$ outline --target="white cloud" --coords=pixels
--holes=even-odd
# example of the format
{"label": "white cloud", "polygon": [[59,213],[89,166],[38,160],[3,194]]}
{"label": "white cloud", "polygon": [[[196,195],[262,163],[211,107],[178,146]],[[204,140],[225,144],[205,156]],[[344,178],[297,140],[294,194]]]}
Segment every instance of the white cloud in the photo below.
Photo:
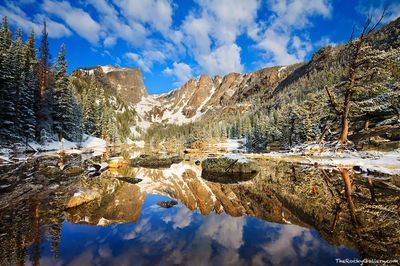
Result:
{"label": "white cloud", "polygon": [[33,21],[29,19],[26,13],[13,3],[7,1],[5,7],[0,6],[0,14],[7,17],[10,23],[11,24],[21,28],[24,32],[29,33],[33,29],[37,34],[41,33],[43,26],[43,20],[46,19],[47,26],[47,30],[49,37],[54,38],[59,38],[72,35],[72,33],[69,29],[62,24],[54,21],[48,18],[43,15],[35,15]]}
{"label": "white cloud", "polygon": [[246,29],[254,24],[257,16],[257,11],[259,7],[259,1],[255,0],[246,1],[238,0],[199,0],[200,5],[203,7],[204,11],[207,15],[206,17],[212,22],[213,26],[211,34],[218,44],[230,44],[234,43],[239,35],[245,32]]}
{"label": "white cloud", "polygon": [[110,4],[103,0],[89,0],[88,3],[94,7],[98,13],[100,18],[99,21],[104,40],[103,42],[104,46],[109,47],[114,46],[118,38],[122,39],[126,41],[130,44],[136,46],[145,46],[147,36],[149,33],[143,25],[137,22],[133,22],[128,25],[125,18],[116,10],[114,6]]}
{"label": "white cloud", "polygon": [[147,23],[153,27],[154,29],[163,33],[167,33],[172,23],[172,11],[171,2],[166,0],[149,0],[145,1],[141,0],[114,0],[115,4],[119,6],[122,12],[129,21],[130,24],[138,22]]}
{"label": "white cloud", "polygon": [[137,64],[146,72],[151,72],[152,67],[155,62],[159,62],[159,63],[163,62],[166,58],[165,54],[157,50],[146,50],[148,51],[144,51],[140,54],[134,53],[126,53],[125,56],[130,59]]}
{"label": "white cloud", "polygon": [[187,15],[181,27],[183,35],[183,41],[189,49],[202,69],[201,71],[211,75],[219,74],[224,75],[232,71],[239,72],[243,70],[243,66],[241,63],[240,52],[241,48],[236,44],[237,37],[248,32],[253,32],[257,27],[256,21],[257,13],[260,4],[258,0],[240,1],[242,0],[197,0],[200,9]]}
{"label": "white cloud", "polygon": [[45,0],[42,5],[43,10],[51,14],[55,15],[64,20],[67,25],[82,37],[84,38],[93,44],[97,44],[99,40],[100,29],[100,25],[95,21],[92,18],[89,14],[82,9],[73,7],[67,2],[61,2],[50,0]]}
{"label": "white cloud", "polygon": [[193,77],[192,70],[190,66],[184,63],[179,63],[175,62],[173,63],[173,67],[172,69],[168,67],[165,69],[163,71],[164,74],[169,75],[175,76],[178,81],[179,82],[174,83],[175,86],[179,86],[183,84],[187,81]]}
{"label": "white cloud", "polygon": [[269,21],[262,31],[258,29],[251,33],[251,38],[257,42],[256,46],[265,52],[265,55],[273,60],[270,64],[286,65],[304,61],[305,57],[312,49],[312,44],[306,37],[298,35],[299,31],[307,27],[311,26],[310,17],[315,16],[321,16],[328,19],[331,15],[332,5],[326,0],[291,0],[285,1],[273,0],[269,0],[267,4],[273,13]]}
{"label": "white cloud", "polygon": [[230,72],[242,72],[244,68],[241,62],[240,54],[241,48],[234,44],[229,44],[227,45],[221,46],[216,49],[208,54],[203,54],[198,56],[198,60],[200,65],[207,66],[208,72],[214,75],[224,75]]}
{"label": "white cloud", "polygon": [[182,27],[185,37],[185,44],[191,48],[194,53],[205,54],[209,53],[211,44],[211,41],[209,35],[212,29],[212,26],[209,20],[205,17],[196,18],[194,15],[190,15],[186,18]]}
{"label": "white cloud", "polygon": [[125,56],[130,59],[138,65],[143,71],[147,72],[151,72],[150,67],[151,67],[147,61],[140,55],[136,53],[126,53]]}

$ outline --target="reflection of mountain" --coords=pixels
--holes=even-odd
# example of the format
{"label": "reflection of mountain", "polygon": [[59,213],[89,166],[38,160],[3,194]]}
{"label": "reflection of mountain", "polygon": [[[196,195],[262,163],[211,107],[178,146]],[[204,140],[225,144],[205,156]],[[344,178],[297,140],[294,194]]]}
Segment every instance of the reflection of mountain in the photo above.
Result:
{"label": "reflection of mountain", "polygon": [[[164,259],[176,264],[193,261],[203,261],[204,257],[221,254],[210,248],[216,243],[224,249],[225,255],[213,257],[215,264],[221,264],[229,259],[236,262],[242,257],[238,250],[245,248],[248,255],[259,254],[253,258],[260,263],[286,263],[281,257],[298,256],[301,252],[303,258],[308,258],[307,248],[321,246],[321,242],[315,240],[307,228],[316,229],[321,237],[332,245],[350,247],[358,250],[362,257],[381,259],[391,259],[400,257],[400,226],[399,213],[400,193],[395,181],[362,178],[344,170],[324,170],[279,162],[259,161],[263,171],[252,180],[235,185],[216,184],[200,178],[201,168],[195,165],[191,160],[175,164],[168,169],[152,169],[124,167],[115,172],[109,171],[98,177],[90,177],[57,179],[47,178],[37,173],[31,174],[35,165],[28,164],[20,169],[22,174],[16,172],[7,178],[2,173],[0,176],[14,187],[13,191],[0,193],[0,202],[6,203],[0,206],[0,264],[24,263],[29,252],[32,262],[39,261],[46,236],[50,242],[52,253],[56,258],[61,237],[61,228],[64,216],[72,223],[108,226],[112,224],[131,223],[120,227],[102,228],[98,231],[116,230],[124,241],[140,239],[136,244],[131,253],[140,256],[144,253],[151,257],[153,251],[161,252]],[[78,180],[81,186],[100,189],[102,196],[99,200],[65,211],[65,205],[69,198],[76,190]],[[167,196],[183,203],[168,209],[159,209],[151,199],[157,198],[167,199],[156,195]],[[263,236],[263,245],[252,248],[253,239],[246,239],[246,229]],[[111,176],[129,176],[144,179],[139,184],[132,184]],[[94,227],[83,227],[89,230],[98,230]],[[190,232],[194,227],[197,231],[190,236]],[[65,239],[63,244],[74,245]],[[145,243],[149,249],[140,248]],[[53,159],[45,159],[48,165]],[[37,183],[31,184],[32,176]],[[246,218],[241,216],[255,217],[260,219]],[[264,224],[261,220],[272,222]],[[253,227],[256,220],[258,227]],[[159,251],[160,244],[164,249]],[[174,260],[182,257],[181,261]],[[102,247],[103,254],[106,247]]]}
{"label": "reflection of mountain", "polygon": [[[75,223],[96,225],[105,226],[112,224],[129,223],[127,222],[137,223],[139,219],[142,206],[146,197],[146,193],[141,192],[137,186],[125,182],[117,187],[116,191],[107,191],[103,192],[103,196],[99,202],[94,202],[69,210],[66,217],[70,222]],[[124,181],[116,181],[120,183]]]}
{"label": "reflection of mountain", "polygon": [[[206,181],[201,178],[201,167],[186,161],[179,164],[174,164],[168,169],[131,168],[131,175],[144,180],[135,185],[107,177],[101,177],[103,196],[99,202],[95,202],[70,210],[67,219],[75,223],[86,223],[94,225],[108,225],[114,223],[137,222],[139,218],[141,205],[143,204],[147,194],[165,195],[181,202],[193,211],[198,209],[204,216],[214,212],[219,213],[224,212],[234,217],[245,216],[251,216],[280,223],[291,216],[290,211],[286,210],[275,197],[266,190],[256,192],[252,181],[244,182],[240,185],[225,185]],[[110,172],[111,175],[120,176],[119,172]],[[119,171],[127,172],[124,168]],[[290,218],[297,221],[295,217]]]}
{"label": "reflection of mountain", "polygon": [[[351,210],[342,177],[339,172],[308,168],[282,163],[264,162],[262,173],[254,179],[237,185],[226,185],[209,182],[201,179],[201,167],[186,161],[173,165],[168,169],[131,168],[119,170],[144,180],[135,185],[113,179],[101,177],[103,184],[103,197],[99,203],[92,203],[70,211],[67,217],[74,222],[98,225],[132,222],[137,223],[141,209],[147,194],[164,195],[182,202],[190,211],[199,210],[204,216],[214,212],[218,214],[224,212],[234,217],[245,216],[255,217],[271,222],[284,224],[289,223],[317,229],[322,237],[333,245],[344,245],[358,249],[361,254],[373,255],[374,258],[389,258],[394,254],[398,255],[400,249],[399,242],[400,223],[398,213],[399,189],[389,181],[370,180],[356,176],[352,179],[350,199],[354,204],[355,208]],[[112,172],[106,174],[120,176],[121,172]],[[356,225],[352,216],[357,220]]]}

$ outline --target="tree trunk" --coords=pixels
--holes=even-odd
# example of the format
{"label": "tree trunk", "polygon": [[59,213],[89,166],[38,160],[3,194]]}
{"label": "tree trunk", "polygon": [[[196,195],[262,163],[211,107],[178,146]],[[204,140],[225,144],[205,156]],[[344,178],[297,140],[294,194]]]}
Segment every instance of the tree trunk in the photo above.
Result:
{"label": "tree trunk", "polygon": [[319,138],[317,143],[320,144],[322,144],[326,135],[329,131],[329,127],[327,125]]}
{"label": "tree trunk", "polygon": [[343,116],[342,117],[342,128],[339,140],[339,144],[343,144],[341,145],[347,144],[348,140],[347,138],[348,134],[349,123],[348,118],[349,117]]}
{"label": "tree trunk", "polygon": [[370,120],[371,119],[367,118],[364,125],[364,130],[368,130],[369,126]]}
{"label": "tree trunk", "polygon": [[63,122],[61,118],[60,124],[59,137],[59,139],[60,143],[63,139],[63,132],[62,127],[63,129]]}
{"label": "tree trunk", "polygon": [[294,128],[294,124],[295,120],[293,118],[291,121],[291,127],[289,139],[289,147],[291,148],[293,144],[293,138]]}
{"label": "tree trunk", "polygon": [[359,225],[356,215],[354,202],[353,202],[351,194],[352,194],[351,189],[351,184],[349,174],[349,170],[347,169],[341,168],[340,171],[344,182],[345,190],[345,196],[347,200],[348,206],[350,213],[351,218],[353,225],[354,226],[356,230],[358,235],[361,236]]}
{"label": "tree trunk", "polygon": [[310,109],[309,119],[310,118],[311,118],[313,113],[314,103],[312,103]]}

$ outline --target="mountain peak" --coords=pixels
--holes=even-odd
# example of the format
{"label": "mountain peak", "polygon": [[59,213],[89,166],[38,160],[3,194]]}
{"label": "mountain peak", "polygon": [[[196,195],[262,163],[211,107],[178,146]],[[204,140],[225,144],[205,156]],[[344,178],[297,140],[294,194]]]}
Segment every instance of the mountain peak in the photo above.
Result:
{"label": "mountain peak", "polygon": [[117,67],[109,65],[104,66],[100,66],[85,68],[79,68],[73,72],[73,75],[82,75],[93,76],[99,79],[105,76],[107,77],[107,81],[114,92],[123,100],[128,104],[135,104],[140,101],[143,96],[147,96],[149,95],[145,86],[143,80],[142,74],[140,68]]}

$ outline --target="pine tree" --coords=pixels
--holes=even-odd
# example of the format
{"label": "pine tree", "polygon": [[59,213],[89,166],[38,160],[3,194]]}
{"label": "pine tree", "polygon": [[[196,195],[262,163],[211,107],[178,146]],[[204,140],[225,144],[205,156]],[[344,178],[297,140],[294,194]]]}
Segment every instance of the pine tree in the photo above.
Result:
{"label": "pine tree", "polygon": [[83,132],[89,135],[92,135],[96,133],[96,123],[97,111],[96,104],[93,100],[95,97],[95,91],[94,84],[92,83],[88,83],[89,87],[87,88],[86,93],[87,94],[83,95],[82,102],[83,107],[82,114],[82,122]]}
{"label": "pine tree", "polygon": [[36,120],[35,115],[35,104],[37,101],[37,89],[38,85],[36,73],[36,66],[37,62],[36,58],[35,39],[35,35],[33,29],[25,44],[24,51],[24,59],[25,61],[23,65],[24,69],[24,86],[21,91],[20,102],[19,106],[20,112],[19,120],[22,125],[22,136],[24,136],[26,142],[34,139],[35,135]]}
{"label": "pine tree", "polygon": [[38,69],[39,91],[39,100],[37,114],[37,118],[38,122],[36,130],[36,135],[37,141],[41,141],[41,134],[44,133],[49,138],[52,134],[51,130],[52,128],[51,116],[52,112],[52,101],[53,94],[47,89],[50,88],[50,68],[51,66],[50,61],[51,57],[48,46],[49,46],[47,38],[48,36],[46,25],[46,21],[44,21],[43,27],[41,44],[39,48],[39,65]]}
{"label": "pine tree", "polygon": [[15,122],[16,120],[15,115],[16,109],[15,102],[16,92],[16,88],[13,84],[13,68],[12,70],[13,63],[12,48],[13,50],[12,39],[12,33],[8,25],[7,17],[3,17],[3,20],[0,31],[0,136],[1,141],[5,143],[11,144],[14,139]]}
{"label": "pine tree", "polygon": [[67,64],[65,56],[65,46],[66,45],[62,44],[60,53],[57,59],[55,67],[56,71],[55,84],[55,96],[54,129],[58,134],[60,142],[64,137],[66,137],[71,140],[73,137],[74,128],[75,124],[74,119],[74,101],[75,101],[72,90],[72,87],[69,81],[67,71]]}
{"label": "pine tree", "polygon": [[19,118],[22,116],[21,103],[21,97],[22,91],[24,91],[26,86],[24,78],[24,65],[25,59],[22,37],[22,30],[18,29],[16,34],[16,38],[13,43],[11,53],[12,57],[11,66],[11,70],[12,74],[10,88],[8,88],[15,93],[15,97],[13,99],[13,104],[15,107],[15,111],[11,114],[14,120],[13,133],[14,143],[19,142],[20,138],[23,134],[22,130],[23,128],[21,122]]}

